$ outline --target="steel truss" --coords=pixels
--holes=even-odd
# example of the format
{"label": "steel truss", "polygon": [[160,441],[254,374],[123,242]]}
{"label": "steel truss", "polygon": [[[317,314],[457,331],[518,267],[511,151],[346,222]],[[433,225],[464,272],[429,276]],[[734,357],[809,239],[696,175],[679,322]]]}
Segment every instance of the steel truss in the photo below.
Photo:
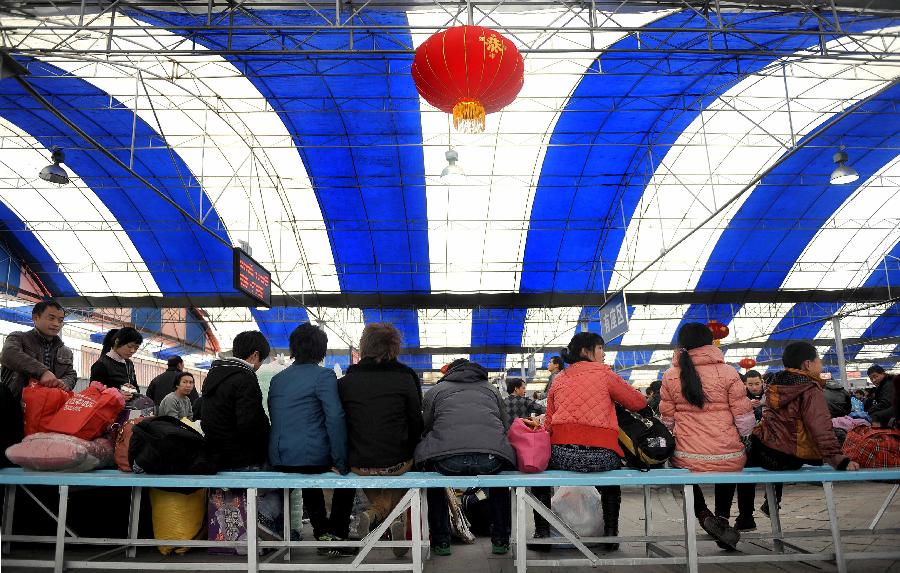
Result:
{"label": "steel truss", "polygon": [[[805,36],[817,47],[812,56],[838,59],[881,58],[897,57],[891,50],[869,50],[862,55],[856,42],[827,48],[827,42],[845,36],[840,19],[876,15],[889,17],[900,16],[900,7],[891,0],[871,0],[865,3],[830,0],[816,4],[809,2],[721,2],[626,0],[607,2],[580,0],[510,0],[495,2],[424,0],[388,1],[281,2],[143,1],[86,2],[73,0],[54,2],[24,0],[0,9],[0,17],[5,16],[0,31],[5,48],[26,54],[65,57],[143,55],[191,57],[182,46],[161,46],[149,33],[150,28],[115,22],[117,13],[145,14],[153,10],[192,14],[197,22],[188,27],[178,26],[189,41],[211,31],[228,31],[227,45],[201,53],[203,57],[210,55],[269,55],[276,59],[289,55],[409,57],[414,48],[409,38],[413,34],[428,34],[453,25],[472,24],[493,28],[511,37],[524,54],[597,53],[599,34],[617,31],[636,35],[643,53],[788,57],[796,52],[790,47],[760,45],[753,36]],[[738,29],[730,24],[736,16],[759,9],[786,11],[804,15],[806,21],[818,24],[814,29]],[[616,20],[623,15],[648,9],[695,11],[703,25],[683,28],[655,28],[623,25]],[[370,13],[390,11],[427,10],[441,14],[440,24],[429,26],[372,24]],[[300,25],[275,24],[265,21],[264,9],[305,10],[321,21]],[[19,49],[8,41],[9,34],[44,35],[52,40],[53,48]],[[266,35],[278,47],[248,50],[233,47],[231,40],[239,35]],[[669,39],[675,32],[693,32],[709,36],[709,44],[688,47],[669,44]],[[717,49],[712,46],[712,39],[731,39],[753,49]],[[521,25],[521,13],[543,11],[548,18],[538,24]],[[324,36],[342,38],[337,47],[319,48],[310,40]],[[96,37],[94,47],[77,49],[69,45],[71,38]],[[568,47],[550,47],[550,39],[565,33]],[[897,33],[853,34],[859,38],[873,37],[896,38]],[[604,54],[633,53],[632,49],[604,48]],[[129,38],[127,47],[112,42],[117,35]],[[235,24],[235,18],[250,20],[253,24]],[[375,43],[375,37],[388,42]]]}

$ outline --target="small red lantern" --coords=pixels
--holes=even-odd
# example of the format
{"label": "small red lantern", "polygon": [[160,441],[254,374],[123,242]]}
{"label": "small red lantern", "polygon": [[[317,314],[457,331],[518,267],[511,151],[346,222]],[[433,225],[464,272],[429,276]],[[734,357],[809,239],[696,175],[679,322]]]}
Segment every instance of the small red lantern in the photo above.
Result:
{"label": "small red lantern", "polygon": [[742,369],[747,370],[751,369],[756,366],[757,362],[753,359],[748,357],[746,357],[739,361],[739,365]]}
{"label": "small red lantern", "polygon": [[724,324],[720,323],[714,319],[711,319],[707,324],[707,326],[711,331],[713,335],[713,341],[716,346],[718,346],[720,340],[728,336],[729,332],[729,328]]}
{"label": "small red lantern", "polygon": [[454,127],[463,132],[474,133],[483,132],[485,127],[485,115],[500,110],[514,101],[524,83],[524,60],[512,42],[495,31],[478,26],[458,26],[436,33],[417,48],[412,66],[412,75],[419,94],[430,104],[454,116]]}

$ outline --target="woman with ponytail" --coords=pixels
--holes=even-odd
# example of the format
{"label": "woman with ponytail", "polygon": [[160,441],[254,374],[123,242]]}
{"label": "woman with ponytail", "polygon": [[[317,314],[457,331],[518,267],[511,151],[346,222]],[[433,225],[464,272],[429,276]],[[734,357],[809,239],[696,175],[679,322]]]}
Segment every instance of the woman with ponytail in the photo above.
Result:
{"label": "woman with ponytail", "polygon": [[120,329],[110,330],[105,337],[100,357],[91,367],[90,380],[100,382],[109,387],[124,389],[130,394],[138,392],[138,384],[134,365],[130,358],[136,353],[143,341],[143,337],[135,328],[126,326]]}
{"label": "woman with ponytail", "polygon": [[[604,339],[596,333],[582,332],[575,335],[562,354],[563,359],[569,366],[557,374],[548,396],[545,426],[551,435],[551,448],[550,469],[584,472],[601,472],[620,468],[623,453],[618,443],[618,426],[614,402],[632,411],[642,410],[647,404],[645,396],[618,376],[604,362]],[[601,496],[605,536],[617,536],[621,494],[620,486],[597,486]],[[548,506],[549,492],[538,492],[536,487],[534,494]],[[544,523],[536,522],[536,537],[542,537]],[[604,548],[610,552],[618,548],[618,543],[606,543]]]}
{"label": "woman with ponytail", "polygon": [[[742,471],[746,460],[742,439],[749,435],[755,423],[755,417],[744,386],[736,369],[725,363],[721,350],[713,344],[712,332],[706,325],[699,323],[687,323],[679,331],[671,368],[665,373],[661,387],[660,418],[675,435],[676,447],[672,460],[674,466],[696,471]],[[702,490],[694,485],[694,510],[700,524],[724,548],[733,548],[739,540],[738,530],[754,530],[752,498],[748,508],[739,495],[739,515],[733,529],[728,522],[736,484],[716,484],[715,489],[715,515],[708,509]]]}

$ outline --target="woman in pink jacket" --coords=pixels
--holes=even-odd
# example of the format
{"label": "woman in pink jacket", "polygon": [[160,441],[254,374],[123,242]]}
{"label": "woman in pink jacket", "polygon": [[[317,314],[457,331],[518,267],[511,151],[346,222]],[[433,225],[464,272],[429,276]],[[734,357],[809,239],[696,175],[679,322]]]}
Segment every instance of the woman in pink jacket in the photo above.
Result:
{"label": "woman in pink jacket", "polygon": [[[556,376],[548,397],[545,426],[551,434],[551,454],[549,468],[580,472],[601,472],[620,468],[623,453],[618,443],[618,426],[614,402],[632,411],[642,410],[647,405],[645,396],[628,384],[604,363],[604,339],[596,333],[584,332],[575,335],[563,353],[563,358],[569,366]],[[604,536],[617,536],[621,494],[620,486],[599,486],[604,523]],[[604,544],[607,550],[617,550],[618,543]]]}
{"label": "woman in pink jacket", "polygon": [[[744,386],[737,371],[725,362],[721,350],[713,344],[712,331],[702,323],[687,323],[679,330],[673,365],[664,375],[661,391],[660,418],[673,431],[676,441],[676,449],[671,460],[674,466],[699,472],[710,471],[742,471],[746,460],[743,438],[749,435],[755,423],[755,418]],[[694,509],[701,526],[722,545],[733,548],[740,539],[739,531],[727,524],[736,484],[715,484],[715,515],[708,509],[701,488],[694,486]],[[752,500],[749,507],[739,507],[738,527],[748,518],[753,521]]]}

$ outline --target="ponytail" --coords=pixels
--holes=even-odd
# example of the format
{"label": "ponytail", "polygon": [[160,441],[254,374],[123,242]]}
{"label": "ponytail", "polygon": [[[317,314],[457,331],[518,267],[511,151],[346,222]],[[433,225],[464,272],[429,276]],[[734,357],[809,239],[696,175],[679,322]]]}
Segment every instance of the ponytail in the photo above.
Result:
{"label": "ponytail", "polygon": [[679,331],[677,338],[678,366],[679,364],[682,394],[688,403],[702,409],[706,400],[701,379],[689,354],[689,350],[713,344],[713,334],[706,325],[699,323],[687,323]]}
{"label": "ponytail", "polygon": [[581,332],[574,335],[567,347],[560,350],[560,354],[563,360],[568,364],[573,364],[580,361],[588,360],[581,356],[581,351],[585,349],[592,353],[596,346],[603,346],[605,343],[603,338],[598,334],[590,332]]}
{"label": "ponytail", "polygon": [[699,375],[687,350],[681,349],[679,353],[678,363],[680,368],[681,389],[683,395],[687,402],[699,408],[703,408],[705,401],[705,396]]}

